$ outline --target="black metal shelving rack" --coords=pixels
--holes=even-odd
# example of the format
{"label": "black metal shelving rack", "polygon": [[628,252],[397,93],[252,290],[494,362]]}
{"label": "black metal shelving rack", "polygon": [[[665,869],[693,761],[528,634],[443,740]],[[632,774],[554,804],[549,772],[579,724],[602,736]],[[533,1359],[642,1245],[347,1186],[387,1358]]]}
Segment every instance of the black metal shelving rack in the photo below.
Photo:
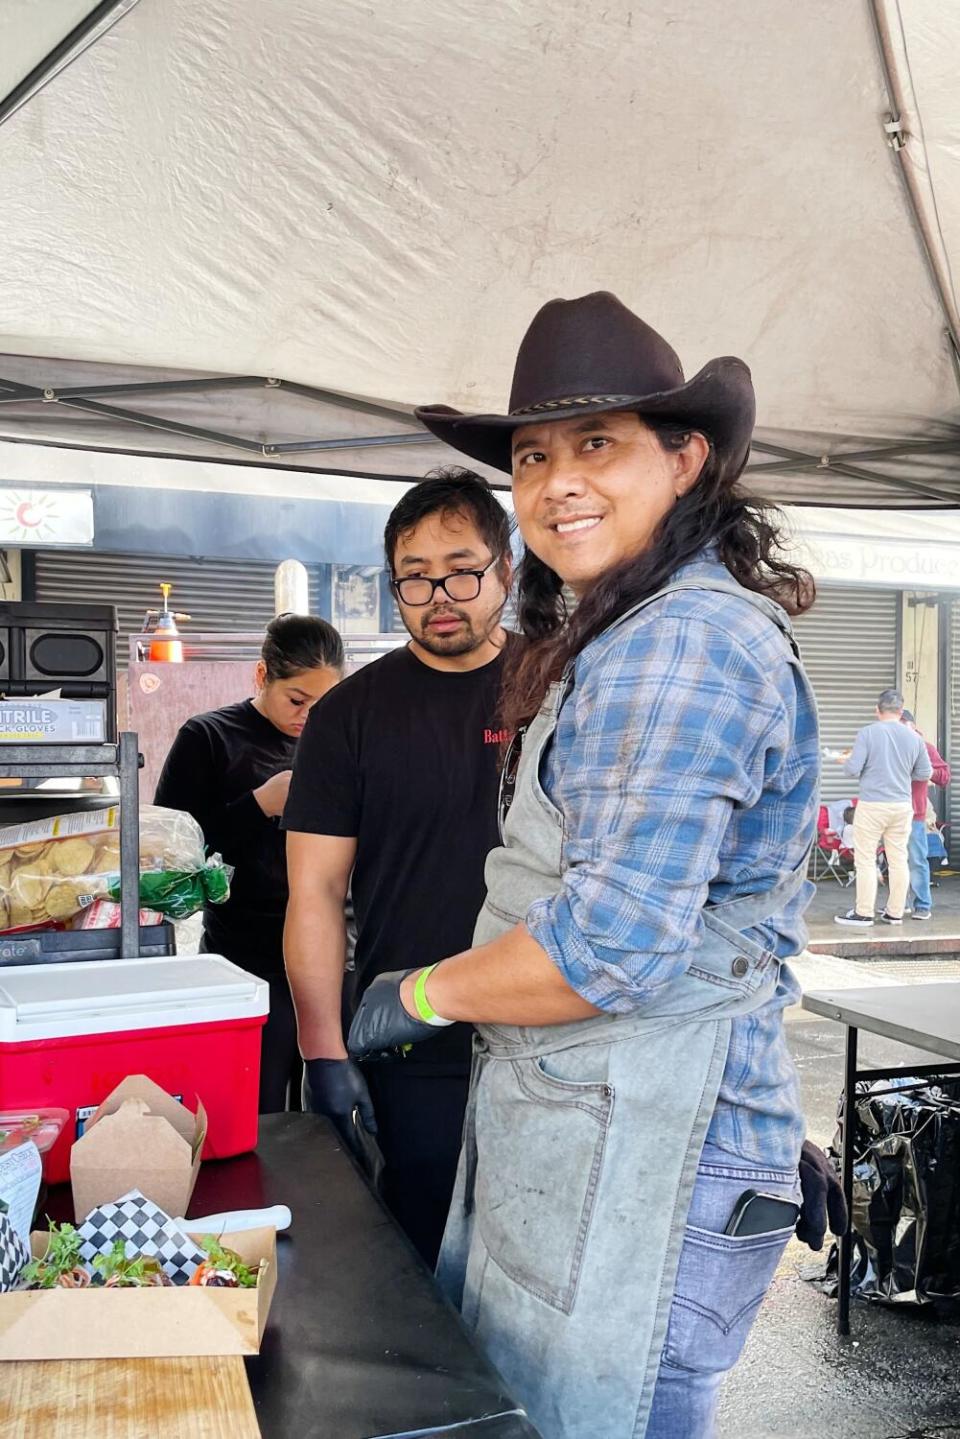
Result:
{"label": "black metal shelving rack", "polygon": [[119,783],[120,852],[121,958],[140,958],[139,893],[139,765],[138,736],[132,732],[122,732],[117,743],[24,744],[0,743],[0,778],[116,777]]}

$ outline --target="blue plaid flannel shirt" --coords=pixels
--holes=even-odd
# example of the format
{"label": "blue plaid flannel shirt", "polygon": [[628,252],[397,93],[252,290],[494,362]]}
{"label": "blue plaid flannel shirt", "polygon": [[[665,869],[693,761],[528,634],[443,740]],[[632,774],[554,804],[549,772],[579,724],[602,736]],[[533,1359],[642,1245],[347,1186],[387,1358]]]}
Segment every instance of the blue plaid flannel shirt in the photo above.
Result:
{"label": "blue plaid flannel shirt", "polygon": [[[782,636],[762,613],[731,595],[686,590],[667,597],[588,645],[576,659],[574,690],[563,705],[544,769],[545,789],[565,815],[564,880],[561,892],[530,907],[527,926],[574,989],[599,1008],[619,1013],[643,1009],[645,998],[686,969],[701,941],[703,904],[770,889],[801,862],[814,833],[819,790],[819,744],[816,706],[809,684],[784,658]],[[761,1010],[733,1021],[730,1047],[708,1141],[732,1155],[776,1168],[795,1166],[804,1132],[797,1076],[785,1039],[781,1012],[800,995],[796,979],[784,966],[777,993]],[[781,958],[800,952],[807,941],[803,915],[813,889],[808,883],[790,904],[748,935]],[[678,572],[677,578],[729,574],[710,551]]]}

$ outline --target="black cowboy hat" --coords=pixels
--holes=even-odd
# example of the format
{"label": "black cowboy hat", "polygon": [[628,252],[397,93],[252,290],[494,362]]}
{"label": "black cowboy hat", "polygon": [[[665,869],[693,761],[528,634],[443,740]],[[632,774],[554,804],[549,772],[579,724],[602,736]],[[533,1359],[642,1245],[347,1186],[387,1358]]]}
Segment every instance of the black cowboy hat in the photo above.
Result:
{"label": "black cowboy hat", "polygon": [[543,306],[531,322],[518,351],[507,415],[467,415],[443,404],[417,408],[416,415],[433,434],[457,450],[501,470],[511,472],[512,433],[519,427],[544,419],[552,421],[615,410],[634,410],[645,418],[674,420],[706,433],[733,479],[746,464],[755,418],[755,398],[749,367],[735,356],[712,359],[687,383],[675,351],[660,335],[609,292],[596,292],[571,301],[556,299]]}

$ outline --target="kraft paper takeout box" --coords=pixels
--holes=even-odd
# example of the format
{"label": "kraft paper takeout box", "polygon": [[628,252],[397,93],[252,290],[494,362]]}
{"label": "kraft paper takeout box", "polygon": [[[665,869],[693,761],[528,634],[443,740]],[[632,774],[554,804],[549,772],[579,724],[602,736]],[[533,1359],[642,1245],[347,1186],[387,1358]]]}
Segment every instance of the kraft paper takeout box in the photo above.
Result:
{"label": "kraft paper takeout box", "polygon": [[144,1075],[134,1075],[124,1080],[102,1103],[71,1150],[71,1177],[75,1217],[79,1224],[93,1208],[115,1201],[135,1187],[173,1218],[185,1215],[198,1172],[208,1120],[199,1100],[195,1115]]}
{"label": "kraft paper takeout box", "polygon": [[[276,1283],[276,1230],[269,1228],[222,1235],[222,1243],[238,1253],[248,1265],[262,1264],[257,1288],[182,1287],[53,1289],[38,1291],[15,1290],[0,1295],[0,1361],[244,1355],[258,1354]],[[46,1251],[49,1235],[43,1231],[30,1235],[33,1257],[41,1257]]]}

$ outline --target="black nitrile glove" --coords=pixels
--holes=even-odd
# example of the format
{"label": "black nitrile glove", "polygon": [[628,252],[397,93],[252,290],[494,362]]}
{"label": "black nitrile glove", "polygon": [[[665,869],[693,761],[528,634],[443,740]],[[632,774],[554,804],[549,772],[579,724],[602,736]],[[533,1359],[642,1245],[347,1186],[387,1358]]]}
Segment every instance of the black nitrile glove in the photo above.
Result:
{"label": "black nitrile glove", "polygon": [[828,1223],[832,1233],[838,1237],[846,1232],[848,1221],[847,1209],[839,1176],[826,1154],[809,1140],[804,1140],[799,1165],[802,1194],[801,1212],[796,1227],[797,1237],[814,1251],[822,1250]]}
{"label": "black nitrile glove", "polygon": [[349,1059],[318,1058],[305,1061],[304,1094],[305,1107],[311,1112],[325,1115],[331,1119],[344,1143],[356,1153],[359,1147],[352,1117],[356,1108],[363,1126],[370,1134],[377,1134],[377,1125],[372,1102],[366,1081],[360,1069]]}
{"label": "black nitrile glove", "polygon": [[363,994],[351,1026],[347,1043],[349,1053],[356,1058],[423,1040],[436,1034],[436,1027],[408,1014],[400,999],[400,985],[410,971],[397,971],[382,974],[376,977]]}

